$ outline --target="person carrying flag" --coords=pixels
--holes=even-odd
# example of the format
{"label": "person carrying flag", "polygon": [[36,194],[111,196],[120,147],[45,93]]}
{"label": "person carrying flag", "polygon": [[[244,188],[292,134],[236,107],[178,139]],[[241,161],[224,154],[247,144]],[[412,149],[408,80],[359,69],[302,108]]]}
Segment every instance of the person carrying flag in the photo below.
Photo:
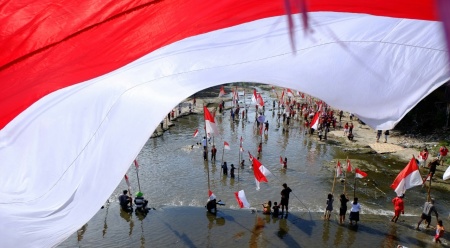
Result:
{"label": "person carrying flag", "polygon": [[419,227],[423,220],[426,220],[427,225],[426,228],[429,228],[431,221],[431,213],[434,212],[436,216],[436,220],[438,221],[438,213],[434,205],[435,199],[433,198],[429,201],[431,202],[425,202],[421,216],[421,218],[417,225],[416,230],[419,230]]}

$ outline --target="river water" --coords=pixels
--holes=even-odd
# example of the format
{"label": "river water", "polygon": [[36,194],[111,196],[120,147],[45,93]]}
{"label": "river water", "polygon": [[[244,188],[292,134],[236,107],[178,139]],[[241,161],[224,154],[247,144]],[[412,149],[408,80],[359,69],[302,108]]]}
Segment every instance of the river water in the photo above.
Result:
{"label": "river water", "polygon": [[[277,110],[272,111],[271,100],[266,92],[267,105],[265,115],[270,124],[269,132],[261,137],[256,129],[254,106],[249,108],[248,121],[241,120],[231,121],[229,110],[215,118],[222,137],[214,137],[214,143],[218,150],[216,163],[203,161],[202,150],[196,143],[201,141],[203,134],[193,138],[194,129],[204,130],[203,115],[190,115],[176,120],[174,126],[160,137],[149,139],[138,156],[140,188],[152,209],[146,216],[124,213],[119,208],[117,198],[127,186],[124,181],[120,183],[106,205],[90,221],[58,247],[278,247],[358,247],[364,245],[371,247],[395,247],[400,244],[410,247],[434,246],[431,242],[434,229],[415,231],[413,226],[417,223],[427,191],[419,187],[409,190],[405,199],[406,215],[402,215],[398,224],[389,221],[393,213],[391,199],[396,195],[389,187],[396,175],[406,164],[380,154],[353,154],[346,152],[332,141],[324,142],[305,134],[301,121],[292,121],[289,131],[285,132],[277,126]],[[325,207],[326,197],[333,187],[333,168],[338,158],[344,165],[346,157],[359,160],[368,165],[365,169],[370,180],[358,180],[355,193],[362,205],[361,220],[357,228],[338,224],[338,195],[344,190],[344,184],[338,180],[334,187],[335,211],[330,222],[321,220]],[[287,218],[276,219],[260,214],[261,204],[269,200],[279,202],[283,182],[292,189]],[[261,190],[256,190],[254,177],[248,158],[248,151],[256,157],[258,144],[262,139],[263,149],[260,161],[273,174],[268,176],[268,183],[261,183]],[[245,167],[235,171],[236,179],[223,176],[220,169],[222,158],[229,164],[239,164],[239,141],[242,136],[243,142]],[[204,207],[208,194],[208,167],[210,187],[214,194],[227,205],[220,207],[217,216],[207,214]],[[433,195],[437,200],[438,212],[447,219],[449,202],[445,192],[434,190]],[[249,203],[260,212],[254,214],[248,209],[240,209],[234,197],[234,192],[244,190]],[[128,173],[134,193],[138,188],[135,166],[130,166]],[[345,185],[349,198],[353,197],[353,174]],[[288,170],[282,170],[279,162],[280,156],[288,158]],[[223,150],[224,141],[230,144],[230,150]],[[444,238],[444,247],[448,242]]]}

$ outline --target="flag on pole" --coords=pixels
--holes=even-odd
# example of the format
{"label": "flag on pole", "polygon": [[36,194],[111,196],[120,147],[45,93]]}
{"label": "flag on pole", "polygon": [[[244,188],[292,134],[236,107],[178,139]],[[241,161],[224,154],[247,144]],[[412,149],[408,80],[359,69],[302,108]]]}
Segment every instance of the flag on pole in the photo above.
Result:
{"label": "flag on pole", "polygon": [[208,190],[208,200],[212,200],[216,199],[216,197],[212,191],[210,190]]}
{"label": "flag on pole", "polygon": [[282,165],[284,165],[284,162],[281,155],[280,157],[280,165],[284,166]]}
{"label": "flag on pole", "polygon": [[264,106],[264,102],[262,96],[259,94],[257,94],[257,104],[262,107]]}
{"label": "flag on pole", "polygon": [[234,193],[239,206],[241,207],[239,208],[249,208],[250,206],[245,195],[244,189]]}
{"label": "flag on pole", "polygon": [[287,95],[291,97],[295,96],[294,95],[291,89],[287,89],[286,92],[287,90]]}
{"label": "flag on pole", "polygon": [[125,181],[129,189],[130,189],[131,186],[127,175],[125,173],[124,179],[125,177]]}
{"label": "flag on pole", "polygon": [[198,129],[196,129],[193,135],[193,137],[196,137],[198,134]]}
{"label": "flag on pole", "polygon": [[338,161],[336,169],[336,177],[338,177],[342,174],[342,170],[341,166],[340,161]]}
{"label": "flag on pole", "polygon": [[284,91],[285,93],[284,89],[283,89],[281,97],[281,102],[284,102]]}
{"label": "flag on pole", "polygon": [[257,158],[252,157],[252,165],[255,178],[256,185],[256,189],[259,190],[260,188],[260,182],[268,182],[266,176],[270,174],[270,171],[265,168],[261,163],[261,162],[256,159]]}
{"label": "flag on pole", "polygon": [[219,134],[217,133],[219,133],[215,122],[213,117],[209,111],[206,106],[204,106],[204,110],[205,128],[207,133],[214,136]]}
{"label": "flag on pole", "polygon": [[418,186],[423,184],[422,177],[420,174],[417,164],[416,160],[413,156],[407,165],[397,176],[391,186],[391,188],[398,194],[396,195],[401,195],[405,193],[407,189],[411,188],[415,186]]}
{"label": "flag on pole", "polygon": [[366,173],[362,171],[357,168],[355,170],[355,174],[356,178],[363,178],[367,176],[367,173]]}
{"label": "flag on pole", "polygon": [[244,150],[241,144],[240,148],[240,152],[244,152]]}
{"label": "flag on pole", "polygon": [[249,153],[251,152],[248,152],[250,161],[254,162],[253,161],[254,157]]}
{"label": "flag on pole", "polygon": [[251,99],[252,101],[252,103],[257,103],[257,94],[256,89],[254,89],[253,94]]}
{"label": "flag on pole", "polygon": [[350,162],[351,161],[347,159],[347,172],[352,172],[352,167]]}
{"label": "flag on pole", "polygon": [[225,95],[226,94],[223,86],[222,85],[219,93],[219,97],[221,97]]}
{"label": "flag on pole", "polygon": [[134,163],[136,170],[140,169],[139,168],[139,165],[136,159],[135,158]]}
{"label": "flag on pole", "polygon": [[229,144],[225,141],[224,142],[224,149],[230,150],[230,148]]}
{"label": "flag on pole", "polygon": [[310,127],[316,130],[317,130],[318,126],[319,112],[316,112],[316,113],[313,118],[311,122]]}

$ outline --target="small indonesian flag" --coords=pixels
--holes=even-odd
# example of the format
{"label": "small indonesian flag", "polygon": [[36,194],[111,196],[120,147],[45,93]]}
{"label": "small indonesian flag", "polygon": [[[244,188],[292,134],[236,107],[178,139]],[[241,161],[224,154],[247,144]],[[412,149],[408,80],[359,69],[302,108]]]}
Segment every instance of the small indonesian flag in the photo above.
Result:
{"label": "small indonesian flag", "polygon": [[129,189],[131,187],[130,184],[129,180],[127,175],[125,173],[124,179],[125,177],[125,181]]}
{"label": "small indonesian flag", "polygon": [[198,134],[198,129],[196,129],[193,135],[193,137],[196,137]]}
{"label": "small indonesian flag", "polygon": [[219,134],[216,124],[213,117],[206,106],[204,106],[204,110],[205,128],[207,133],[212,135],[214,136]]}
{"label": "small indonesian flag", "polygon": [[239,206],[241,207],[239,208],[249,208],[250,206],[245,195],[244,189],[234,193]]}
{"label": "small indonesian flag", "polygon": [[393,183],[390,187],[398,194],[396,195],[401,195],[405,193],[407,189],[411,188],[415,186],[418,186],[423,184],[422,177],[420,174],[419,169],[417,165],[416,159],[413,157],[412,158],[405,168],[398,174]]}
{"label": "small indonesian flag", "polygon": [[280,158],[280,164],[283,165],[284,165],[284,163],[281,155]]}
{"label": "small indonesian flag", "polygon": [[140,169],[139,168],[139,165],[136,159],[135,158],[134,163],[136,170]]}
{"label": "small indonesian flag", "polygon": [[254,162],[253,161],[254,157],[249,153],[251,152],[248,152],[250,161]]}
{"label": "small indonesian flag", "polygon": [[355,177],[358,178],[363,178],[367,176],[367,173],[366,173],[362,171],[357,168],[355,170]]}
{"label": "small indonesian flag", "polygon": [[347,159],[347,172],[352,172],[352,167],[350,162],[351,161]]}
{"label": "small indonesian flag", "polygon": [[281,97],[281,102],[285,101],[283,100],[284,98],[284,89],[283,89]]}
{"label": "small indonesian flag", "polygon": [[252,158],[252,164],[256,185],[256,189],[259,190],[260,188],[260,182],[268,182],[267,178],[265,177],[270,174],[271,174],[269,170],[268,170],[262,165],[260,161],[259,161],[255,158],[251,156]]}
{"label": "small indonesian flag", "polygon": [[257,103],[257,96],[256,89],[254,89],[253,94],[251,99],[253,103]]}
{"label": "small indonesian flag", "polygon": [[310,127],[316,130],[317,130],[318,126],[319,112],[316,112],[316,113],[313,118],[311,122]]}
{"label": "small indonesian flag", "polygon": [[212,191],[210,190],[208,190],[208,198],[209,196],[208,200],[212,200],[216,199],[216,197]]}
{"label": "small indonesian flag", "polygon": [[342,168],[340,162],[341,161],[338,161],[336,169],[336,177],[339,177],[342,173]]}
{"label": "small indonesian flag", "polygon": [[225,95],[226,94],[223,86],[222,85],[219,93],[219,97],[221,97]]}
{"label": "small indonesian flag", "polygon": [[240,152],[244,152],[244,150],[241,144],[240,148]]}
{"label": "small indonesian flag", "polygon": [[264,106],[264,102],[262,96],[259,94],[257,94],[257,104],[262,107]]}
{"label": "small indonesian flag", "polygon": [[224,142],[224,149],[230,150],[230,148],[229,144],[225,141]]}
{"label": "small indonesian flag", "polygon": [[286,92],[287,90],[287,95],[291,97],[295,96],[294,95],[294,94],[291,89],[287,89]]}

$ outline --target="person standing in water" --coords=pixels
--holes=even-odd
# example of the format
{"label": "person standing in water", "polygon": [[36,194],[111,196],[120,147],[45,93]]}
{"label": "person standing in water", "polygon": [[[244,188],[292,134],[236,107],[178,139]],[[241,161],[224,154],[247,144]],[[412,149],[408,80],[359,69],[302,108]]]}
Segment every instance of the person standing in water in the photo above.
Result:
{"label": "person standing in water", "polygon": [[235,169],[234,164],[231,164],[230,175],[231,178],[235,178],[235,174],[234,173]]}
{"label": "person standing in water", "polygon": [[392,202],[394,205],[394,215],[391,220],[391,222],[395,222],[396,223],[400,215],[400,214],[404,214],[404,204],[403,200],[404,194],[403,195],[395,197],[392,201]]}
{"label": "person standing in water", "polygon": [[123,190],[123,194],[119,196],[119,202],[122,209],[123,210],[127,212],[131,212],[132,210],[132,199],[128,194],[128,190]]}
{"label": "person standing in water", "polygon": [[216,145],[213,145],[211,151],[211,161],[215,161],[216,160],[216,156],[217,150],[215,146]]}
{"label": "person standing in water", "polygon": [[348,197],[344,194],[341,194],[340,197],[340,206],[339,217],[340,215],[339,223],[342,224],[345,222],[345,217],[347,209],[347,202],[349,201]]}
{"label": "person standing in water", "polygon": [[292,191],[287,185],[286,183],[283,183],[283,189],[280,194],[281,194],[281,202],[280,200],[281,210],[282,215],[284,212],[284,208],[286,208],[286,213],[288,213],[289,197],[289,195]]}
{"label": "person standing in water", "polygon": [[350,219],[350,224],[353,225],[354,220],[355,222],[355,224],[358,225],[359,217],[359,213],[361,209],[361,205],[358,203],[358,199],[359,198],[355,197],[352,203],[349,219]]}
{"label": "person standing in water", "polygon": [[227,164],[225,161],[222,166],[223,174],[223,175],[227,176],[225,175],[228,175],[228,169]]}
{"label": "person standing in water", "polygon": [[334,199],[332,194],[330,192],[327,197],[326,206],[325,214],[324,215],[324,219],[329,220],[331,216],[331,212],[333,211],[333,205]]}

